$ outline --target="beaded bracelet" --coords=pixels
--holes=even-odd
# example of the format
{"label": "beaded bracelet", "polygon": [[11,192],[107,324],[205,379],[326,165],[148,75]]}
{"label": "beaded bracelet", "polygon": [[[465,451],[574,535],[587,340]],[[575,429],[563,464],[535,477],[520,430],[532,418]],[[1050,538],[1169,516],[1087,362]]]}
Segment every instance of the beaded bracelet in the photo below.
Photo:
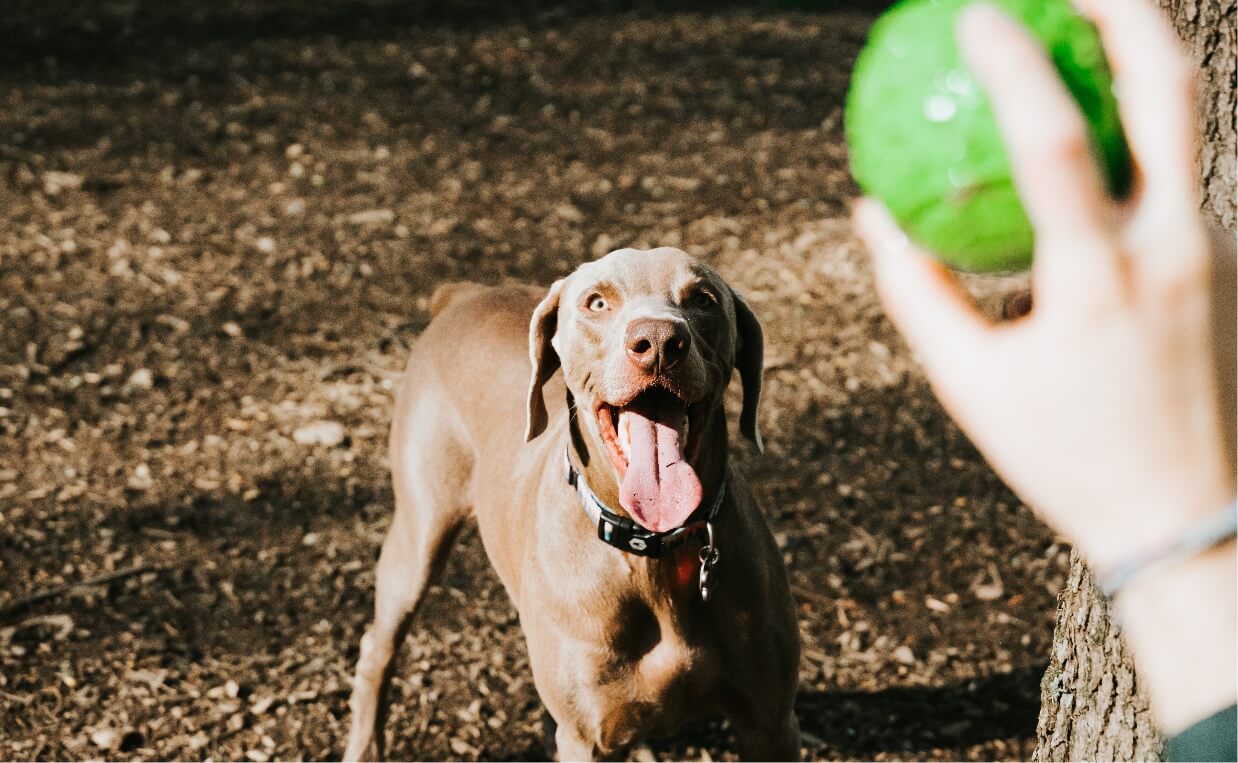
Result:
{"label": "beaded bracelet", "polygon": [[1235,538],[1238,534],[1238,501],[1220,511],[1199,520],[1185,528],[1174,540],[1160,548],[1139,554],[1117,564],[1100,578],[1100,587],[1111,599],[1134,579],[1148,572],[1182,562]]}

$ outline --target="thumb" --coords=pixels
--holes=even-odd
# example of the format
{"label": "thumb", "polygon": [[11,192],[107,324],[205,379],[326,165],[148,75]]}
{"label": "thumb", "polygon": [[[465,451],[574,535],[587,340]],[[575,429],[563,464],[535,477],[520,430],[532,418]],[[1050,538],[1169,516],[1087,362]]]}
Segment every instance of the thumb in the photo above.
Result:
{"label": "thumb", "polygon": [[871,253],[878,293],[888,316],[919,358],[931,382],[937,387],[944,386],[952,368],[969,365],[965,360],[975,357],[992,326],[963,290],[951,272],[937,260],[912,244],[879,202],[865,198],[857,202],[853,217],[855,227]]}

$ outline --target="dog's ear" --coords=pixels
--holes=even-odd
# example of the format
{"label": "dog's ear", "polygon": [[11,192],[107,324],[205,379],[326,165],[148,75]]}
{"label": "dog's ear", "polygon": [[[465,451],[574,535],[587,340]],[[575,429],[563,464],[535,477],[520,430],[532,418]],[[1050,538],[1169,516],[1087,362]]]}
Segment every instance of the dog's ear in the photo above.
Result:
{"label": "dog's ear", "polygon": [[560,279],[551,286],[547,294],[534,310],[529,328],[529,350],[532,369],[528,393],[525,441],[531,441],[544,430],[548,422],[548,414],[541,388],[560,366],[560,359],[551,342],[556,332],[559,301],[564,279]]}
{"label": "dog's ear", "polygon": [[763,380],[764,350],[763,332],[759,321],[743,298],[731,289],[736,320],[737,343],[735,367],[740,373],[743,395],[743,400],[739,424],[740,433],[753,442],[759,451],[763,452],[763,445],[758,427],[757,416]]}

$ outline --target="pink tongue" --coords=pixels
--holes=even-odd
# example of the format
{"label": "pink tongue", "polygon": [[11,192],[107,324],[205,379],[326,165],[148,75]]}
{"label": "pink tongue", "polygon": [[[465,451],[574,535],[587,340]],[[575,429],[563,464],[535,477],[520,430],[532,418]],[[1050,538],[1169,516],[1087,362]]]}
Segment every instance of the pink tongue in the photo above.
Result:
{"label": "pink tongue", "polygon": [[620,504],[639,524],[651,531],[664,532],[682,525],[702,501],[702,486],[694,470],[685,458],[678,431],[686,415],[682,406],[669,398],[658,397],[623,410],[628,419],[629,445],[629,463],[620,487]]}

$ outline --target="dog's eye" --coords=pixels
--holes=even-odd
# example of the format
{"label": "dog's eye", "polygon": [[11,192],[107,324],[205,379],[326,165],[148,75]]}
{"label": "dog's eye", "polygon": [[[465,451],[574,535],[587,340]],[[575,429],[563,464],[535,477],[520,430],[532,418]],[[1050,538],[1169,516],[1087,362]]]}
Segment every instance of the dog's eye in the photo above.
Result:
{"label": "dog's eye", "polygon": [[718,303],[716,297],[707,290],[701,289],[692,293],[688,298],[687,303],[690,308],[703,310],[711,308]]}
{"label": "dog's eye", "polygon": [[605,311],[610,307],[605,298],[598,294],[594,294],[588,298],[587,303],[588,309],[594,312],[601,312]]}

